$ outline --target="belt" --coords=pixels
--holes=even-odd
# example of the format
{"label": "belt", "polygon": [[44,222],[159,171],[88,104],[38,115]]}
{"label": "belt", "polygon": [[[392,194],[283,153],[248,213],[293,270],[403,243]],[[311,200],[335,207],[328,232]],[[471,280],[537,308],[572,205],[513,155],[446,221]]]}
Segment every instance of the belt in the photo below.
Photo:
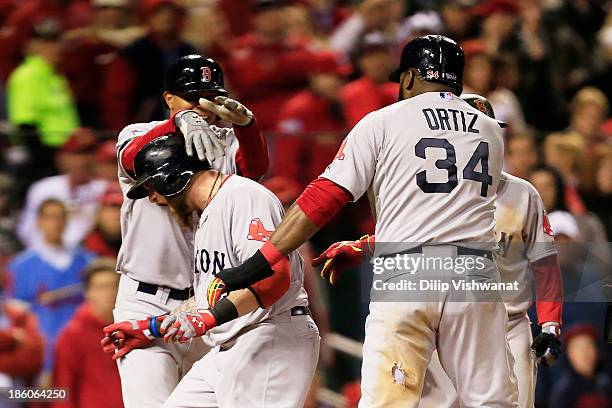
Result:
{"label": "belt", "polygon": [[[193,292],[192,288],[188,288],[180,290],[172,288],[168,288],[170,289],[169,298],[176,300],[180,300],[184,301],[190,298]],[[155,295],[160,287],[165,288],[164,286],[160,286],[143,282],[139,282],[138,286],[137,291],[153,295]]]}
{"label": "belt", "polygon": [[[460,246],[456,246],[457,250],[457,256],[474,256],[483,257],[492,260],[493,258],[492,251],[486,250],[482,250]],[[423,245],[420,245],[398,253],[399,255],[408,254],[423,254]]]}
{"label": "belt", "polygon": [[296,306],[292,308],[291,308],[290,312],[291,316],[296,316],[305,315],[312,316],[311,312],[308,306]]}

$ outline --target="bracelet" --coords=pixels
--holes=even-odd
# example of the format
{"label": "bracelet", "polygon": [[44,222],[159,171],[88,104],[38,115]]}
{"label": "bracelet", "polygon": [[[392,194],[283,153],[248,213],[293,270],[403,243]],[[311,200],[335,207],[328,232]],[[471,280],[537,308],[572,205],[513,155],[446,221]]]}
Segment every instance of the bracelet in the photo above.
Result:
{"label": "bracelet", "polygon": [[155,337],[161,337],[161,335],[160,335],[156,324],[157,320],[157,316],[152,316],[149,321],[149,330],[152,336]]}

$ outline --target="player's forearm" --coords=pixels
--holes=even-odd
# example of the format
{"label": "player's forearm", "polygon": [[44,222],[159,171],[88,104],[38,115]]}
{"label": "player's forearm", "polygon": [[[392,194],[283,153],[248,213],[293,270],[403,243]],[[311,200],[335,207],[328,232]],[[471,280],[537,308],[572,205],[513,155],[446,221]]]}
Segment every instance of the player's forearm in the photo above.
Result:
{"label": "player's forearm", "polygon": [[287,255],[298,248],[312,237],[320,228],[311,221],[297,203],[291,206],[282,222],[272,235],[270,241],[282,255]]}
{"label": "player's forearm", "polygon": [[232,292],[228,295],[228,299],[233,303],[236,309],[238,316],[239,317],[247,314],[258,309],[260,306],[258,301],[256,297],[250,290],[246,289],[236,291]]}
{"label": "player's forearm", "polygon": [[559,263],[556,255],[551,255],[531,264],[536,284],[536,308],[538,316],[538,322],[541,324],[548,322],[553,322],[562,323],[563,287]]}
{"label": "player's forearm", "polygon": [[260,179],[266,172],[269,166],[269,155],[266,141],[257,124],[254,117],[252,122],[246,126],[233,126],[234,133],[239,143],[239,148],[236,154],[236,164],[240,175],[256,180]]}
{"label": "player's forearm", "polygon": [[272,235],[270,241],[278,250],[281,254],[285,255],[298,248],[309,239],[323,226],[331,219],[337,215],[340,211],[352,198],[350,193],[335,183],[324,178],[317,178],[309,184],[289,210],[280,225]]}

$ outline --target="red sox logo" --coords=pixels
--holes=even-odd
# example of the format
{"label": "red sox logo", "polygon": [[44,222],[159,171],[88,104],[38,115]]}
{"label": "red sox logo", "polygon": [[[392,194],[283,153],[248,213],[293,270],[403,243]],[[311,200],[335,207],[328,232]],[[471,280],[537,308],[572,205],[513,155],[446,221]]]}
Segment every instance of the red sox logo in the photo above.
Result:
{"label": "red sox logo", "polygon": [[476,105],[478,109],[479,110],[483,113],[487,114],[488,109],[487,108],[485,104],[482,100],[478,99],[476,99]]}
{"label": "red sox logo", "polygon": [[259,218],[255,218],[251,220],[247,237],[247,239],[252,240],[263,242],[268,241],[273,232],[266,229],[262,222]]}
{"label": "red sox logo", "polygon": [[210,68],[208,67],[203,67],[201,68],[202,74],[202,81],[205,82],[210,82],[212,78],[212,73]]}

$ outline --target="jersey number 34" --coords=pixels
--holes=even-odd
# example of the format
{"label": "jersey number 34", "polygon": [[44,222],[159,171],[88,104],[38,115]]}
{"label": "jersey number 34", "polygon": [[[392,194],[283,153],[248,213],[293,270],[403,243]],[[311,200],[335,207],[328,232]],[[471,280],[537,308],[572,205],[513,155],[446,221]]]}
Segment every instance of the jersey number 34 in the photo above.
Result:
{"label": "jersey number 34", "polygon": [[[448,172],[448,181],[443,183],[431,183],[427,181],[426,170],[421,171],[416,174],[416,183],[423,192],[428,193],[449,193],[458,185],[455,148],[447,139],[427,138],[422,138],[415,146],[415,152],[416,156],[426,160],[426,148],[444,149],[446,152],[446,158],[437,160],[435,166]],[[493,179],[488,173],[489,144],[486,142],[481,141],[463,170],[463,179],[476,181],[481,183],[481,196],[487,197],[488,187],[493,184]],[[481,172],[475,170],[479,162],[481,165]]]}

